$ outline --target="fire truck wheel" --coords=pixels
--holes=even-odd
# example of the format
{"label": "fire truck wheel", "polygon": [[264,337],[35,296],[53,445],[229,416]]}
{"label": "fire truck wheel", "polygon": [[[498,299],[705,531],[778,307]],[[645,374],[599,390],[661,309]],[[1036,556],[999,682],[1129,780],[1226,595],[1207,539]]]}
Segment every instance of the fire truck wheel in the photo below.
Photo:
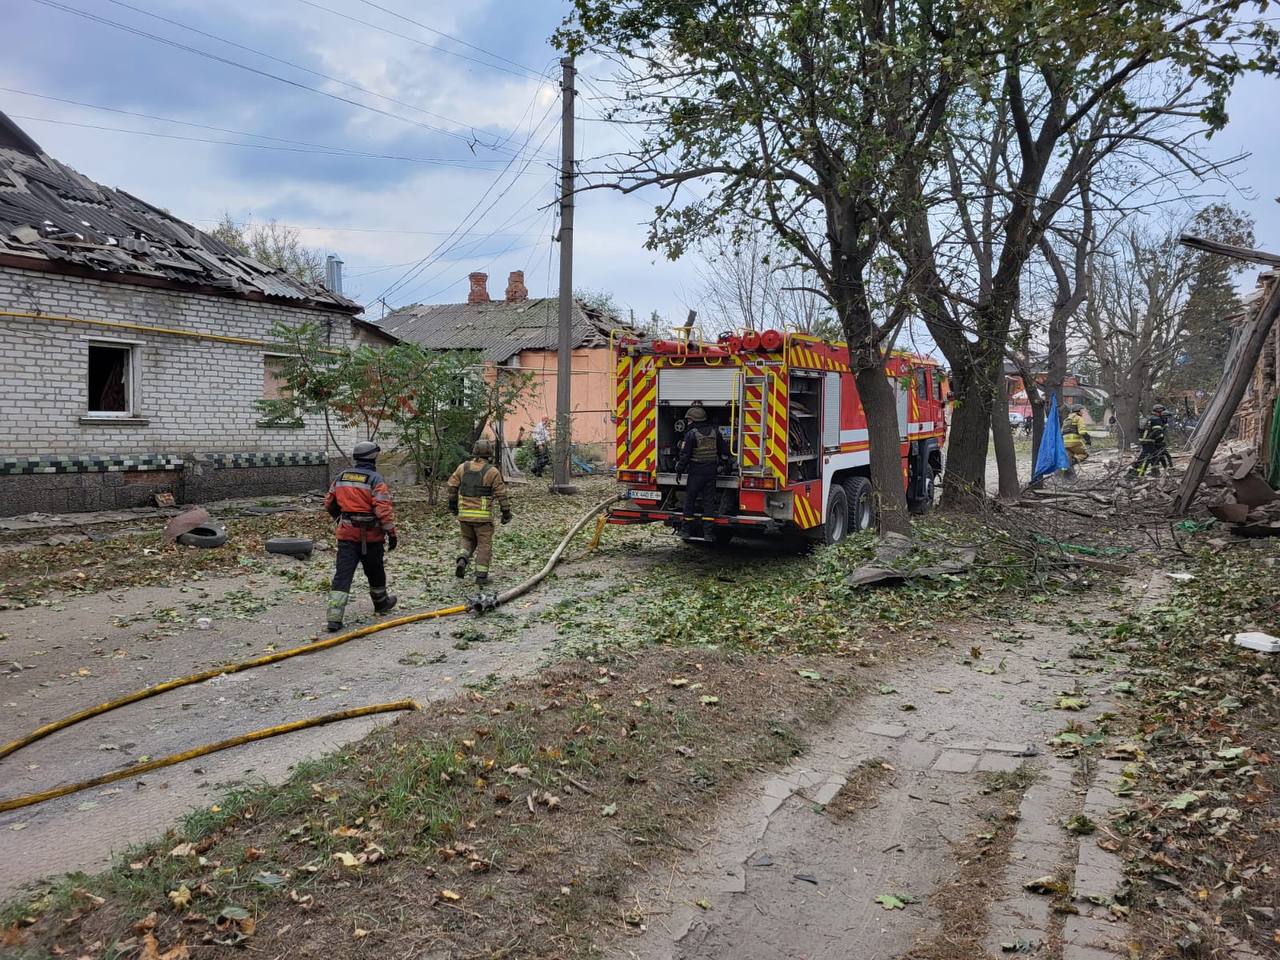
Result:
{"label": "fire truck wheel", "polygon": [[870,529],[874,526],[875,519],[872,502],[870,481],[864,477],[851,477],[842,482],[849,507],[849,522],[847,526],[848,532],[858,532]]}
{"label": "fire truck wheel", "polygon": [[822,541],[827,544],[836,544],[844,539],[848,530],[849,509],[845,489],[841,484],[832,484],[828,499],[826,510],[826,519],[822,532]]}

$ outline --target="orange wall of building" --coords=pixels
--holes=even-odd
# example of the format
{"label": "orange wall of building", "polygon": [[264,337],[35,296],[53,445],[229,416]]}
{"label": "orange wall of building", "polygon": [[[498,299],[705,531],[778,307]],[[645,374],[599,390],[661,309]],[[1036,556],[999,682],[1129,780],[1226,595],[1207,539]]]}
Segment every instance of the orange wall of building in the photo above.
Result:
{"label": "orange wall of building", "polygon": [[[572,436],[575,443],[598,445],[607,462],[613,463],[615,435],[613,422],[614,402],[611,379],[611,355],[609,349],[597,347],[574,350],[572,354],[571,406],[573,418]],[[555,351],[531,350],[518,354],[519,370],[533,375],[533,382],[528,399],[507,417],[503,427],[504,437],[508,442],[514,442],[522,426],[529,433],[542,416],[549,417],[554,425],[557,387],[557,355]]]}

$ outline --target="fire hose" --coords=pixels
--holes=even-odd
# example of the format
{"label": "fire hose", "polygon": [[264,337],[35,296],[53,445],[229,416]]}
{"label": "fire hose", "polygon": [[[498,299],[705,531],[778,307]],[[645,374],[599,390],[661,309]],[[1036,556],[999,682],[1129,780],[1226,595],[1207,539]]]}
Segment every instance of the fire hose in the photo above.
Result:
{"label": "fire hose", "polygon": [[[417,622],[469,612],[483,613],[524,595],[544,580],[561,560],[569,544],[590,520],[598,516],[619,498],[612,497],[595,506],[572,525],[540,570],[522,582],[494,596],[481,595],[464,604],[415,613],[352,630],[327,639],[242,661],[219,666],[137,690],[115,699],[82,710],[46,724],[17,739],[0,745],[0,760],[55,733],[104,714],[185,686],[319,652],[383,631]],[[370,705],[270,727],[153,760],[91,779],[0,801],[0,814],[237,746],[345,719],[390,712],[421,709],[415,700],[402,700],[389,703]]]}

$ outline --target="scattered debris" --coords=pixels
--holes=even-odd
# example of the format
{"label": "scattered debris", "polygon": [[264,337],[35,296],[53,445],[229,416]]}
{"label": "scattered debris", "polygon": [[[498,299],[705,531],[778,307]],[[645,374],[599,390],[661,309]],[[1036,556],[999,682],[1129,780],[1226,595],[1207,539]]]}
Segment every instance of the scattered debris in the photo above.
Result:
{"label": "scattered debris", "polygon": [[1265,633],[1255,631],[1236,633],[1231,640],[1236,646],[1264,653],[1275,653],[1280,652],[1280,639]]}

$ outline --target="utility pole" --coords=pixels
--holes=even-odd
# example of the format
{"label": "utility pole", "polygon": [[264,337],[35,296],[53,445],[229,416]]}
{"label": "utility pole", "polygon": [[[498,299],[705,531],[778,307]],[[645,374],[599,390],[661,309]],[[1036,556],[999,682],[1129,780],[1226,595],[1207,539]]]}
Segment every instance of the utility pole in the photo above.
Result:
{"label": "utility pole", "polygon": [[576,488],[570,483],[571,405],[573,287],[574,147],[574,80],[576,73],[573,56],[561,58],[562,71],[562,157],[560,199],[560,271],[559,278],[555,457],[553,465],[553,492],[568,494],[576,493]]}

